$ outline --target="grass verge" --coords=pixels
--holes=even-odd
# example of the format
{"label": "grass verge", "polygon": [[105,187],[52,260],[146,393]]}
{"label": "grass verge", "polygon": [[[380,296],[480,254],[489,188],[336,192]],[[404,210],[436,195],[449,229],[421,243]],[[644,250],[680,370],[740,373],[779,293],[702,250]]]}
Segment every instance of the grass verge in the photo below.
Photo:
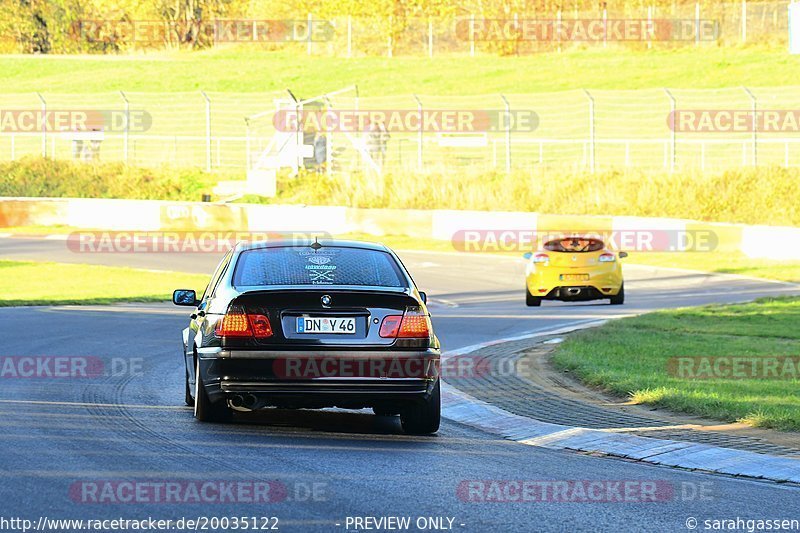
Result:
{"label": "grass verge", "polygon": [[708,253],[694,252],[672,253],[652,253],[632,252],[625,262],[631,264],[688,269],[718,273],[731,274],[790,282],[800,283],[800,261],[794,260],[778,260],[751,258],[740,252],[712,252]]}
{"label": "grass verge", "polygon": [[613,321],[601,327],[577,333],[560,345],[554,355],[553,362],[560,369],[570,371],[588,385],[604,389],[614,394],[630,397],[634,402],[730,422],[737,421],[760,427],[791,431],[800,431],[800,368],[795,368],[792,379],[759,379],[758,376],[734,379],[716,372],[711,379],[685,378],[670,370],[671,358],[691,356],[714,357],[798,356],[800,352],[800,298],[768,298],[745,304],[709,306],[666,311]]}
{"label": "grass verge", "polygon": [[163,52],[106,56],[28,56],[16,55],[0,56],[0,93],[30,93],[46,90],[51,93],[115,93],[119,90],[130,92],[240,92],[284,91],[288,86],[299,97],[310,97],[356,83],[362,95],[454,95],[526,93],[586,88],[603,89],[631,89],[673,87],[696,88],[792,85],[797,83],[796,72],[800,59],[787,54],[783,46],[723,47],[712,46],[641,50],[618,48],[612,51],[594,47],[520,56],[498,57],[494,55],[460,56],[446,55],[430,58],[408,57],[313,58],[299,61],[296,50],[264,51],[250,45],[197,52]]}
{"label": "grass verge", "polygon": [[0,260],[0,306],[58,305],[75,304],[105,304],[119,302],[142,302],[169,301],[173,290],[177,288],[194,288],[200,294],[208,281],[208,276],[193,274],[80,264]]}

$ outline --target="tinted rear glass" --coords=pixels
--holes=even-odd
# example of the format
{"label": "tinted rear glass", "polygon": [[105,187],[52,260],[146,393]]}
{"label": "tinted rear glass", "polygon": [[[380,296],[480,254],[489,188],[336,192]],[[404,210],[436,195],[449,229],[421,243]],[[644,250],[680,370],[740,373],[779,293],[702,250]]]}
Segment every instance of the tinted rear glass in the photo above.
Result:
{"label": "tinted rear glass", "polygon": [[598,251],[604,249],[604,244],[601,240],[589,238],[568,238],[564,239],[560,239],[547,242],[544,246],[545,250],[557,252],[567,252],[571,253],[592,252]]}
{"label": "tinted rear glass", "polygon": [[324,247],[316,251],[306,247],[284,247],[280,248],[266,248],[246,251],[240,254],[233,276],[233,286],[313,285],[344,285],[398,287],[404,287],[406,283],[398,265],[391,255],[383,251],[337,247]]}

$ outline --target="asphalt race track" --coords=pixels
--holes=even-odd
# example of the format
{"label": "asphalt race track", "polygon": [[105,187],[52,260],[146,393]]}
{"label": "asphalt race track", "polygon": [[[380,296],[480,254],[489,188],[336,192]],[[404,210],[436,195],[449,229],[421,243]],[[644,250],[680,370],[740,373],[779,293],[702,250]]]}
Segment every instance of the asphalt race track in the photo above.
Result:
{"label": "asphalt race track", "polygon": [[[456,531],[688,531],[696,518],[702,531],[705,519],[795,519],[800,489],[790,486],[691,472],[521,445],[445,420],[437,436],[421,438],[403,435],[396,418],[377,417],[366,411],[270,411],[248,416],[233,425],[198,424],[183,403],[183,364],[180,357],[180,335],[189,311],[169,305],[134,305],[0,309],[5,356],[85,356],[102,361],[103,374],[85,378],[2,379],[0,393],[1,456],[0,517],[67,519],[120,518],[277,517],[280,531],[347,531],[348,517],[410,516],[413,526],[418,517],[445,517],[442,525]],[[625,306],[602,303],[569,304],[545,302],[541,308],[525,308],[523,297],[523,262],[512,258],[419,252],[399,253],[422,290],[428,291],[436,329],[446,351],[520,334],[661,308],[747,300],[761,296],[800,293],[789,285],[674,270],[627,266]],[[484,480],[652,482],[672,490],[657,502],[473,502],[460,490],[467,482]],[[75,254],[61,240],[0,239],[2,258],[63,261],[211,273],[219,257],[197,254]],[[127,503],[113,498],[94,503],[92,488],[118,486],[122,482],[236,483],[271,482],[269,502],[250,503],[245,495],[224,503],[165,502],[146,497]]]}

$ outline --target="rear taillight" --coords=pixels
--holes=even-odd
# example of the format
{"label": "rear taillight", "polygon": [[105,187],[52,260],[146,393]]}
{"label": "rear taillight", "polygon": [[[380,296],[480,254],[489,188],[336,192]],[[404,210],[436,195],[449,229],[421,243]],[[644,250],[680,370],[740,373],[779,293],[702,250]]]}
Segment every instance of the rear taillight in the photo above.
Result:
{"label": "rear taillight", "polygon": [[396,338],[398,334],[403,317],[400,315],[388,315],[383,320],[379,332],[379,336],[383,338]]}
{"label": "rear taillight", "polygon": [[245,313],[243,308],[239,306],[232,306],[223,318],[217,322],[215,329],[215,333],[217,337],[244,337],[267,338],[272,336],[273,332],[268,317],[262,314]]}
{"label": "rear taillight", "polygon": [[258,314],[249,314],[248,316],[250,324],[253,330],[253,336],[257,338],[266,338],[271,337],[273,333],[270,322],[267,316]]}
{"label": "rear taillight", "polygon": [[532,261],[533,263],[544,264],[549,263],[549,255],[547,254],[542,253],[538,253],[533,256]]}
{"label": "rear taillight", "polygon": [[379,335],[383,338],[430,338],[430,317],[419,307],[407,307],[404,315],[389,315],[384,318],[380,328]]}
{"label": "rear taillight", "polygon": [[599,256],[599,262],[614,262],[616,259],[616,255],[612,253],[604,253]]}

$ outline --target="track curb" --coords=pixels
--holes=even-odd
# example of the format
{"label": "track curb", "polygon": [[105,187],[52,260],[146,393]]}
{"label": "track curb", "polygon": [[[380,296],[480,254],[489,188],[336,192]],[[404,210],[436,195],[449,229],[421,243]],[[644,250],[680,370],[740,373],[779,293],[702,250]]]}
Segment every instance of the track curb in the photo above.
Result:
{"label": "track curb", "polygon": [[[602,430],[548,423],[511,413],[467,394],[443,382],[443,395],[442,416],[449,420],[471,426],[522,444],[551,449],[599,454],[658,465],[780,482],[800,483],[800,460],[689,442],[643,437]],[[586,322],[470,346],[444,354],[444,358],[466,355],[486,347],[514,341],[567,333],[602,325],[607,320]]]}

